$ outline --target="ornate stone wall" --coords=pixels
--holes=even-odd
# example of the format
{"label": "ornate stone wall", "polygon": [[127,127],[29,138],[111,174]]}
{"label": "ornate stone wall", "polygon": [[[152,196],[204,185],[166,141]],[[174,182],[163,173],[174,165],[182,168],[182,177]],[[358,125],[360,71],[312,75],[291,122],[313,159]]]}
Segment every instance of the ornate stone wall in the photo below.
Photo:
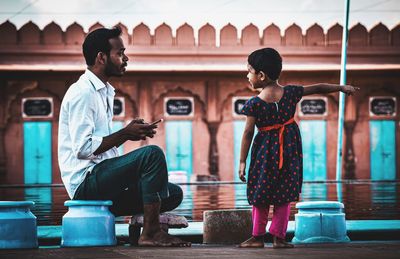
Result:
{"label": "ornate stone wall", "polygon": [[[233,25],[229,23],[219,31],[220,41],[220,47],[247,46],[255,47],[264,45],[289,46],[332,46],[341,44],[342,30],[342,25],[336,24],[329,28],[325,34],[321,25],[315,24],[308,28],[300,28],[298,25],[294,24],[286,28],[280,28],[273,24],[263,28],[259,28],[251,23],[240,31]],[[124,40],[128,45],[139,46],[148,46],[152,45],[159,46],[204,47],[216,47],[216,30],[211,24],[206,24],[196,32],[190,25],[186,23],[179,27],[174,34],[170,26],[164,23],[160,25],[155,29],[154,34],[151,34],[148,26],[142,23],[129,32],[124,24],[117,24],[124,30]],[[74,23],[67,27],[65,32],[54,22],[50,23],[41,30],[32,22],[27,23],[18,30],[12,23],[7,21],[0,25],[0,45],[16,44],[21,45],[81,45],[86,34],[81,25]],[[349,46],[399,46],[400,42],[400,25],[397,26],[390,30],[383,24],[379,23],[369,31],[361,24],[359,23],[349,29]],[[103,27],[99,22],[89,27],[89,31]],[[195,37],[199,39],[195,43]]]}
{"label": "ornate stone wall", "polygon": [[[126,110],[125,117],[116,119],[126,123],[132,118],[141,117],[150,122],[163,116],[163,102],[165,97],[193,97],[196,109],[193,118],[193,170],[195,176],[207,177],[230,181],[234,180],[233,122],[244,119],[232,116],[232,98],[239,96],[251,96],[257,94],[248,88],[246,76],[246,58],[250,51],[265,46],[275,47],[283,54],[284,63],[292,66],[282,72],[280,84],[310,84],[318,82],[338,83],[342,27],[338,24],[334,25],[325,32],[317,23],[308,28],[301,28],[295,24],[283,29],[272,24],[263,29],[250,24],[240,31],[232,24],[228,24],[218,32],[212,25],[206,24],[197,31],[187,24],[180,26],[174,33],[169,25],[161,24],[152,33],[147,25],[139,24],[130,32],[124,24],[119,24],[124,31],[123,36],[131,64],[139,64],[122,78],[113,78],[111,83],[117,88],[117,96],[125,98]],[[23,154],[21,106],[21,99],[25,97],[48,96],[54,99],[54,116],[50,119],[52,123],[53,183],[60,183],[57,159],[57,129],[59,105],[68,87],[79,78],[85,67],[81,51],[81,45],[86,33],[78,23],[71,24],[64,32],[56,23],[50,23],[41,30],[31,22],[18,29],[9,22],[4,22],[0,28],[0,183],[23,183],[23,165],[21,161]],[[399,99],[400,95],[398,84],[400,80],[400,25],[390,30],[384,24],[378,24],[369,31],[360,23],[349,30],[349,42],[347,83],[361,87],[360,93],[346,100],[346,155],[351,148],[353,157],[346,160],[350,169],[355,165],[355,178],[366,179],[370,178],[369,125],[369,96],[392,96],[397,98],[397,114],[387,119],[396,121],[396,161],[400,161]],[[324,95],[328,101],[328,115],[316,118],[327,121],[327,162],[328,179],[335,179],[335,173],[338,94]],[[162,123],[155,138],[147,141],[127,143],[124,147],[126,152],[146,144],[156,144],[165,148],[165,128]],[[317,117],[297,117],[296,120],[311,120]],[[88,31],[104,26],[97,22]],[[166,66],[166,70],[158,69],[159,64]],[[399,165],[397,165],[397,179],[400,175]],[[193,64],[201,64],[201,67],[193,68]],[[239,68],[229,66],[239,64]]]}

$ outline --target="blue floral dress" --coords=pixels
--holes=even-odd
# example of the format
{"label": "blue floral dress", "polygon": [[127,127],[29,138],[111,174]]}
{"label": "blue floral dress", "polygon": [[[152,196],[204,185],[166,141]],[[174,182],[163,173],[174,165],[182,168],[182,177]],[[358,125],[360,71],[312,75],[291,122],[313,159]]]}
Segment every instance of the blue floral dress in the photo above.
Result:
{"label": "blue floral dress", "polygon": [[[251,161],[248,172],[247,183],[247,196],[249,204],[254,205],[276,205],[298,200],[302,185],[303,175],[302,147],[299,126],[294,122],[285,126],[283,133],[283,161],[282,168],[279,169],[280,154],[279,129],[274,129],[266,131],[259,131],[253,140],[251,151]],[[251,116],[256,118],[256,125],[258,129],[278,124],[283,124],[294,117],[297,103],[301,100],[303,93],[303,87],[289,85],[284,87],[284,92],[282,97],[278,102],[268,103],[256,96],[249,99],[242,108],[241,113],[247,116]]]}

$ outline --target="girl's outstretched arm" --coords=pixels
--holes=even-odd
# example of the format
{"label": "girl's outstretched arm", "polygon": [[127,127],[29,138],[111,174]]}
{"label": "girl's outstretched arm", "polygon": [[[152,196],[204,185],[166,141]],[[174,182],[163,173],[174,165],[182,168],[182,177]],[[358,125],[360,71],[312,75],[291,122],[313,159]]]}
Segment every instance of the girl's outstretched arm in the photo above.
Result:
{"label": "girl's outstretched arm", "polygon": [[359,90],[360,88],[349,85],[327,84],[329,83],[319,83],[317,84],[316,84],[304,86],[304,89],[303,96],[315,94],[323,94],[341,91],[347,94],[347,95],[351,95],[355,92]]}
{"label": "girl's outstretched arm", "polygon": [[244,132],[242,138],[240,155],[239,172],[239,178],[244,182],[246,182],[245,175],[246,164],[246,160],[248,155],[248,153],[254,133],[255,122],[256,118],[251,116],[247,116],[246,119],[246,123]]}

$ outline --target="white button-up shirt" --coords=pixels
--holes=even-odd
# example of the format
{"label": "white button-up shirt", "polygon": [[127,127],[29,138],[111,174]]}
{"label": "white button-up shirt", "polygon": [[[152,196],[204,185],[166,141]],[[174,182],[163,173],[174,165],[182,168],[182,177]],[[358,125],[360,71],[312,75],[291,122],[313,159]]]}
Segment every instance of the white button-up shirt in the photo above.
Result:
{"label": "white button-up shirt", "polygon": [[75,191],[95,165],[106,159],[112,158],[118,156],[118,149],[114,147],[103,153],[96,155],[93,154],[101,144],[103,137],[110,135],[112,131],[113,103],[115,93],[114,89],[109,83],[105,84],[94,74],[90,71],[86,70],[79,80],[70,86],[63,99],[60,110],[58,137],[58,160],[60,168],[62,180],[71,199],[73,198]]}

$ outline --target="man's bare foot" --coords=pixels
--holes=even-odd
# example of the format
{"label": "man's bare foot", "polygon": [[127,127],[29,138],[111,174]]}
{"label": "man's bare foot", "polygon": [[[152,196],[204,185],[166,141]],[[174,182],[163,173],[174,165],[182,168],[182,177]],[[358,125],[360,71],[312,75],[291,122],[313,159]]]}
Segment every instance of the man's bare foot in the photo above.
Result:
{"label": "man's bare foot", "polygon": [[241,248],[263,248],[264,246],[263,238],[259,238],[259,239],[252,236],[252,237],[245,241],[241,243],[238,247]]}
{"label": "man's bare foot", "polygon": [[182,240],[176,237],[170,235],[161,229],[159,220],[160,202],[153,202],[155,203],[144,204],[143,209],[144,207],[144,214],[143,231],[139,238],[138,243],[139,246],[150,246],[155,247],[153,246],[166,247],[187,247],[191,246],[191,243]]}
{"label": "man's bare foot", "polygon": [[273,237],[273,248],[293,248],[294,246],[294,245],[287,243],[284,239],[274,236]]}
{"label": "man's bare foot", "polygon": [[190,247],[192,243],[185,241],[184,241],[167,233],[160,229],[160,230],[151,235],[146,235],[142,233],[143,234],[139,237],[138,244],[139,246],[164,247]]}

